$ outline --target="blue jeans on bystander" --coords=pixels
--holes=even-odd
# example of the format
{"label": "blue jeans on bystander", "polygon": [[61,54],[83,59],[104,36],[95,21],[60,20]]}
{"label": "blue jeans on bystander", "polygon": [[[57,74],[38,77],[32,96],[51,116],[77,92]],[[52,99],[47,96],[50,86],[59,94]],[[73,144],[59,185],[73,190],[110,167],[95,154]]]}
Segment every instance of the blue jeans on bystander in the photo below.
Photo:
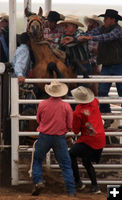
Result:
{"label": "blue jeans on bystander", "polygon": [[[121,76],[122,74],[122,64],[115,64],[113,65],[103,65],[102,67],[101,74],[99,75],[108,76]],[[99,85],[98,92],[98,96],[103,97],[109,96],[108,95],[109,91],[112,84],[113,83],[100,83]],[[107,113],[111,112],[110,105],[111,104],[100,104],[100,111],[103,113]],[[122,83],[116,83],[117,91],[119,96],[122,97]]]}
{"label": "blue jeans on bystander", "polygon": [[55,157],[58,162],[61,169],[64,177],[64,181],[66,186],[66,192],[70,195],[75,194],[76,190],[75,191],[75,186],[73,174],[70,157],[68,151],[67,144],[65,139],[65,135],[60,135],[62,136],[56,135],[48,135],[41,133],[40,133],[37,141],[35,147],[34,157],[33,166],[33,180],[34,184],[36,184],[45,181],[43,180],[42,161],[43,161],[45,157],[47,152],[52,148],[54,152]]}

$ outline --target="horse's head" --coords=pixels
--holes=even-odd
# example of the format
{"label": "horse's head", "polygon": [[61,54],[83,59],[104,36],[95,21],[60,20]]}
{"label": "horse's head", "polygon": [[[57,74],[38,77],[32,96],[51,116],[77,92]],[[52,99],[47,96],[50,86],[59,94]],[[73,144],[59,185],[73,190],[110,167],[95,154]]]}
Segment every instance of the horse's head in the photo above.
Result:
{"label": "horse's head", "polygon": [[27,31],[31,38],[35,40],[39,41],[43,39],[43,33],[44,23],[44,19],[42,15],[42,11],[41,7],[40,7],[38,15],[34,13],[29,12],[26,7],[25,12],[25,14],[27,18],[28,23],[27,24]]}
{"label": "horse's head", "polygon": [[43,26],[44,28],[43,24],[43,20],[40,16],[36,15],[33,15],[28,18],[27,31],[32,38],[36,40],[37,38],[37,40],[41,40],[43,37]]}

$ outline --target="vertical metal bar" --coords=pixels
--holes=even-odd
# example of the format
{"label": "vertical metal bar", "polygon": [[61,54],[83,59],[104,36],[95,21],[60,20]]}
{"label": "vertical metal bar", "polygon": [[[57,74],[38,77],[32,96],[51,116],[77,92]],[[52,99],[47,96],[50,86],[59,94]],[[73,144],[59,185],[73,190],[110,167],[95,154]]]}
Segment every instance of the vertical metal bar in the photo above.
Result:
{"label": "vertical metal bar", "polygon": [[[31,10],[31,0],[24,0],[24,10],[25,12],[25,8],[28,6],[30,12]],[[27,25],[27,18],[24,13],[24,31],[26,31]]]}
{"label": "vertical metal bar", "polygon": [[52,0],[45,0],[44,7],[44,14],[48,13],[51,9],[52,5]]}
{"label": "vertical metal bar", "polygon": [[16,0],[9,0],[9,61],[11,62],[15,51],[16,49]]}
{"label": "vertical metal bar", "polygon": [[1,73],[0,76],[0,145],[1,143],[1,126],[2,116],[2,112],[1,114],[2,110],[2,88],[1,90],[2,86],[2,82]]}
{"label": "vertical metal bar", "polygon": [[18,183],[18,164],[19,158],[18,154],[19,140],[19,121],[18,117],[19,111],[19,106],[18,102],[19,96],[19,92],[18,79],[16,78],[12,78],[11,81],[11,139],[12,151],[11,149],[12,156],[11,154],[12,159],[11,163],[12,163],[11,171],[12,179],[12,185],[17,185]]}
{"label": "vertical metal bar", "polygon": [[51,167],[51,158],[50,160],[51,156],[51,152],[49,151],[46,156],[46,167],[49,168]]}

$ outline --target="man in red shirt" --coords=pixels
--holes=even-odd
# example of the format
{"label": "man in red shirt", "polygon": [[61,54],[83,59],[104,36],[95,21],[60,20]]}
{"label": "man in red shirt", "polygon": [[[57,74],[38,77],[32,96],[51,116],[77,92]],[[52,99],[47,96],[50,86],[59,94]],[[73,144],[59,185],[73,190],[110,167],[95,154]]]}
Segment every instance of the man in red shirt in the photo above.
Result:
{"label": "man in red shirt", "polygon": [[69,104],[63,101],[62,101],[61,97],[66,95],[68,91],[68,89],[67,85],[63,83],[59,83],[58,81],[52,81],[50,85],[45,85],[45,90],[47,94],[51,96],[51,97],[46,100],[43,101],[39,104],[37,112],[37,121],[39,125],[37,129],[40,132],[39,137],[35,145],[35,148],[33,166],[32,175],[35,186],[34,191],[33,189],[32,195],[39,195],[41,191],[41,188],[44,187],[44,182],[42,172],[42,162],[44,159],[48,151],[52,148],[54,152],[55,157],[59,164],[63,174],[66,187],[66,191],[69,196],[74,196],[76,191],[75,190],[75,186],[73,174],[70,157],[68,151],[67,144],[65,139],[65,135],[72,126],[72,118],[73,120],[72,110]]}
{"label": "man in red shirt", "polygon": [[80,137],[78,139],[75,144],[71,147],[70,151],[69,151],[72,162],[73,173],[74,175],[76,186],[77,188],[82,190],[85,186],[80,179],[79,171],[78,168],[77,159],[78,157],[82,159],[82,162],[85,168],[86,169],[92,184],[90,192],[95,193],[97,194],[101,192],[97,184],[96,175],[95,170],[92,164],[92,162],[94,162],[98,163],[100,159],[102,151],[102,150],[105,146],[105,134],[101,116],[99,108],[99,104],[97,99],[94,96],[93,92],[88,88],[86,88],[81,86],[71,91],[72,94],[76,101],[81,104],[76,106],[75,110],[73,114],[73,124],[72,129],[75,134],[81,133]]}

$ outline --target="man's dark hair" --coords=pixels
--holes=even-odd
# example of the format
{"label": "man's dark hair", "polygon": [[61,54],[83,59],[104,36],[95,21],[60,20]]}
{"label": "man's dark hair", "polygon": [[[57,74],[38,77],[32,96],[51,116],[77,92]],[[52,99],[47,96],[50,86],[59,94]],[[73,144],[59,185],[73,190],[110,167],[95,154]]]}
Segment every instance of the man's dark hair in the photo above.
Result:
{"label": "man's dark hair", "polygon": [[20,43],[23,44],[27,44],[27,43],[30,39],[27,33],[28,32],[23,32],[20,36]]}

